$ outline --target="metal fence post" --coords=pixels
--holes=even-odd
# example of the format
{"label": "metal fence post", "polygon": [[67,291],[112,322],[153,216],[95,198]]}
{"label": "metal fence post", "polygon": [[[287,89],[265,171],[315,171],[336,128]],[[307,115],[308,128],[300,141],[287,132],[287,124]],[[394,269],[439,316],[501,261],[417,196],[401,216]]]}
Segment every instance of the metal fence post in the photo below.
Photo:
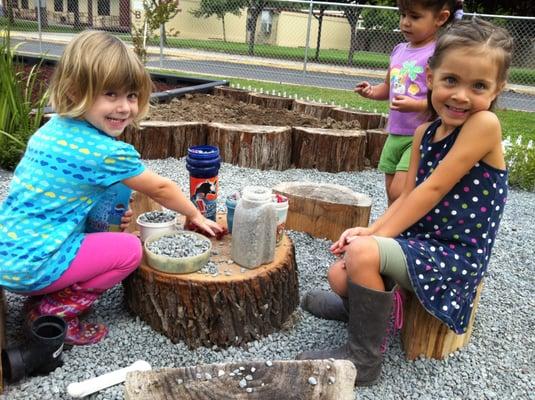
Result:
{"label": "metal fence post", "polygon": [[310,0],[309,12],[308,14],[307,27],[306,40],[304,52],[303,73],[302,77],[302,81],[303,85],[305,83],[307,66],[308,54],[310,39],[311,24],[313,9],[313,0]]}
{"label": "metal fence post", "polygon": [[38,28],[39,48],[40,55],[43,54],[42,41],[42,26],[41,11],[42,1],[45,1],[43,0],[38,0],[37,3],[37,10]]}

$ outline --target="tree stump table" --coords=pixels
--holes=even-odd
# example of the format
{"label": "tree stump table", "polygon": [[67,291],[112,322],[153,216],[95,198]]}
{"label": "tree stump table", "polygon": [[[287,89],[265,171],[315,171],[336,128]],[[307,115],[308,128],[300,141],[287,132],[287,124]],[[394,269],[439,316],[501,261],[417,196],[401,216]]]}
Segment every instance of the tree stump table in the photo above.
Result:
{"label": "tree stump table", "polygon": [[[157,331],[165,335],[175,343],[182,340],[191,348],[202,346],[210,347],[214,345],[225,347],[242,344],[254,340],[280,329],[299,304],[298,279],[293,244],[286,234],[276,249],[274,262],[252,269],[245,269],[234,263],[230,258],[231,236],[227,235],[220,240],[212,239],[212,255],[210,260],[218,266],[218,274],[207,274],[198,272],[189,274],[167,274],[153,269],[144,260],[141,266],[124,281],[125,297],[128,308]],[[137,199],[132,203],[147,207],[144,211],[133,207],[135,220],[139,214],[156,208],[153,202],[142,199],[136,193]],[[221,225],[226,226],[225,214],[218,214],[218,221]]]}

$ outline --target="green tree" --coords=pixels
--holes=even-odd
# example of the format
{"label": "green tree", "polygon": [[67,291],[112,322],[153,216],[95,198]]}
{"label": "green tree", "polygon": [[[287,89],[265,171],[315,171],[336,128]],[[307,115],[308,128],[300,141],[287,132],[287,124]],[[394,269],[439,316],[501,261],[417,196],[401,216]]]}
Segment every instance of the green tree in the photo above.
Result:
{"label": "green tree", "polygon": [[241,15],[241,9],[243,6],[243,0],[201,0],[198,8],[189,12],[197,18],[208,18],[215,15],[222,23],[223,41],[226,42],[225,14],[229,13],[237,16]]}
{"label": "green tree", "polygon": [[143,6],[145,14],[145,19],[151,32],[158,29],[160,30],[160,40],[162,44],[167,44],[165,28],[165,24],[177,15],[180,10],[178,6],[178,0],[143,0]]}

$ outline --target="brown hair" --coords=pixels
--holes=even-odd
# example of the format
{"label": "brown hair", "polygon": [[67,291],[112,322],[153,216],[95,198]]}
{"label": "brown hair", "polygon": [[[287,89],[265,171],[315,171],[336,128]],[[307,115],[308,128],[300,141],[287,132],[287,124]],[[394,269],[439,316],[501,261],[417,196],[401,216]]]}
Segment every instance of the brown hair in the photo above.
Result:
{"label": "brown hair", "polygon": [[439,13],[443,9],[449,10],[450,14],[447,20],[444,25],[448,24],[454,20],[455,12],[460,9],[462,9],[463,2],[459,0],[398,0],[397,4],[400,11],[405,11],[410,10],[414,8],[414,6],[419,6],[425,9],[431,10],[435,14]]}
{"label": "brown hair", "polygon": [[[429,60],[428,66],[432,71],[440,66],[444,57],[450,49],[469,48],[476,50],[491,50],[488,52],[491,57],[489,62],[495,63],[498,67],[498,72],[497,83],[502,84],[507,81],[508,73],[511,62],[511,54],[513,46],[513,40],[507,30],[496,26],[489,22],[476,18],[464,21],[456,21],[449,27],[440,33],[438,38],[433,56]],[[431,97],[432,91],[430,88],[427,93],[428,109],[432,120],[436,118],[437,114],[431,103]],[[490,106],[490,110],[494,110],[497,99],[494,99]]]}
{"label": "brown hair", "polygon": [[134,121],[136,125],[148,113],[150,95],[152,88],[152,82],[149,74],[136,55],[121,40],[106,32],[88,30],[77,35],[66,47],[57,65],[50,87],[50,104],[59,115],[74,118],[81,118],[90,109],[98,95],[105,90],[125,90],[138,93],[139,112]]}

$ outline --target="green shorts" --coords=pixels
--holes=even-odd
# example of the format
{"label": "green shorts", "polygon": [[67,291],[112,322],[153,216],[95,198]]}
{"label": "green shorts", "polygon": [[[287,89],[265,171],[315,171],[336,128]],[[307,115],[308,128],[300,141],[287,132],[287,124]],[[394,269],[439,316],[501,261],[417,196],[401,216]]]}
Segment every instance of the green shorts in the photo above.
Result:
{"label": "green shorts", "polygon": [[397,135],[389,134],[382,150],[378,166],[379,170],[386,174],[394,174],[398,171],[408,171],[409,167],[413,137],[414,136]]}
{"label": "green shorts", "polygon": [[380,260],[380,273],[394,280],[402,287],[407,290],[414,291],[408,273],[408,267],[405,255],[401,247],[397,241],[391,238],[373,236],[377,243],[379,248]]}

